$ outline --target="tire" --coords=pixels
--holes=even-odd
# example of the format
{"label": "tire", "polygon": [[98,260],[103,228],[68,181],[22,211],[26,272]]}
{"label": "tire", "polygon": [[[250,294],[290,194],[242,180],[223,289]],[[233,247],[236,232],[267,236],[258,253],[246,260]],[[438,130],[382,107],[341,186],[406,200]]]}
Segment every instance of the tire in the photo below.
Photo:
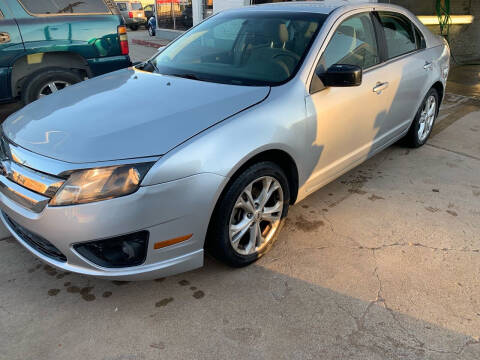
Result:
{"label": "tire", "polygon": [[131,25],[130,28],[132,31],[137,31],[139,27],[138,25]]}
{"label": "tire", "polygon": [[[42,95],[44,96],[62,89],[67,86],[75,84],[83,80],[79,74],[62,68],[47,68],[34,73],[27,78],[24,83],[21,94],[22,100],[24,104],[28,104],[38,99]],[[47,85],[52,83],[55,84],[55,87]],[[58,89],[52,91],[52,88]]]}
{"label": "tire", "polygon": [[436,89],[433,88],[429,90],[416,114],[415,118],[413,121],[407,134],[403,140],[403,144],[409,147],[417,148],[425,144],[429,137],[435,123],[439,108],[439,96]]}
{"label": "tire", "polygon": [[155,33],[155,29],[153,29],[153,27],[148,25],[147,28],[149,35],[152,37],[156,35]]}
{"label": "tire", "polygon": [[[216,258],[234,267],[241,267],[251,264],[266,253],[275,241],[283,225],[285,217],[287,216],[290,199],[290,195],[287,177],[281,168],[273,162],[265,161],[253,165],[246,169],[229,184],[220,199],[213,214],[208,233],[207,248]],[[263,191],[268,186],[271,191],[270,197],[262,197]],[[252,202],[247,200],[246,189],[250,190]],[[252,208],[258,204],[257,210]],[[260,204],[266,201],[265,205]]]}

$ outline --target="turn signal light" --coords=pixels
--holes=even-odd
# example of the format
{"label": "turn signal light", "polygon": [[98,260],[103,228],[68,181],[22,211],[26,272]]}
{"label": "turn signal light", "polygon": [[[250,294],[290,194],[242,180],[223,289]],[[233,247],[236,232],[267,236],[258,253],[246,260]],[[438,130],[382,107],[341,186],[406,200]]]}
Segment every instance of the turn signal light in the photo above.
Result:
{"label": "turn signal light", "polygon": [[129,48],[128,41],[127,30],[125,25],[121,25],[119,26],[118,26],[117,30],[121,52],[122,55],[128,55],[129,53]]}
{"label": "turn signal light", "polygon": [[176,244],[190,239],[193,235],[194,234],[191,234],[171,239],[155,243],[154,245],[154,249],[158,249]]}
{"label": "turn signal light", "polygon": [[133,18],[133,13],[131,10],[129,13],[129,18]]}

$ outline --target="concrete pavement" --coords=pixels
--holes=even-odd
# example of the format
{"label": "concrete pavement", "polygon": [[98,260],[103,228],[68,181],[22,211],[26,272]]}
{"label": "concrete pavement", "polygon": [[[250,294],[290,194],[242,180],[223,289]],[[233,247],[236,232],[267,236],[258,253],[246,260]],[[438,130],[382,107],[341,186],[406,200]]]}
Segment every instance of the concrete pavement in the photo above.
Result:
{"label": "concrete pavement", "polygon": [[480,132],[480,101],[469,97],[448,95],[432,137],[426,146],[416,150],[393,146],[322,189],[291,209],[285,228],[271,252],[255,264],[244,269],[231,269],[208,257],[204,268],[184,274],[154,281],[125,283],[105,281],[59,272],[41,263],[10,238],[0,243],[0,359],[87,359],[120,360],[155,359],[414,359],[480,359],[480,151],[478,139]]}
{"label": "concrete pavement", "polygon": [[132,62],[143,61],[149,58],[154,55],[159,48],[168,44],[169,40],[149,36],[148,32],[141,29],[136,31],[128,31],[129,46]]}

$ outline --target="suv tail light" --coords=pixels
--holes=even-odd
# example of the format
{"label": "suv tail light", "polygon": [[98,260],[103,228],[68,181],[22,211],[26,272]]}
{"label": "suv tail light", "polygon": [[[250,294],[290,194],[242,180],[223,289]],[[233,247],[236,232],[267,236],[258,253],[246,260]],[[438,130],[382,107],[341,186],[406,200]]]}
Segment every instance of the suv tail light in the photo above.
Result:
{"label": "suv tail light", "polygon": [[133,18],[133,13],[131,10],[129,13],[129,18]]}
{"label": "suv tail light", "polygon": [[129,47],[128,43],[127,30],[125,25],[119,25],[117,29],[119,40],[121,52],[122,55],[128,55],[129,53]]}

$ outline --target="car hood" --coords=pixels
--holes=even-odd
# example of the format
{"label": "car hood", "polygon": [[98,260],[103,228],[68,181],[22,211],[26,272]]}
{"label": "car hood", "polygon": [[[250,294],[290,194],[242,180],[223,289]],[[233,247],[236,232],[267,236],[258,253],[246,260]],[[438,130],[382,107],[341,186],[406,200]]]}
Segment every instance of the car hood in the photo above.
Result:
{"label": "car hood", "polygon": [[57,93],[40,99],[10,116],[2,125],[5,136],[14,143],[35,153],[67,162],[78,163],[105,161],[162,155],[181,143],[213,125],[251,106],[260,102],[268,96],[269,87],[253,87],[219,84],[149,73],[129,68],[95,78],[67,88]]}

